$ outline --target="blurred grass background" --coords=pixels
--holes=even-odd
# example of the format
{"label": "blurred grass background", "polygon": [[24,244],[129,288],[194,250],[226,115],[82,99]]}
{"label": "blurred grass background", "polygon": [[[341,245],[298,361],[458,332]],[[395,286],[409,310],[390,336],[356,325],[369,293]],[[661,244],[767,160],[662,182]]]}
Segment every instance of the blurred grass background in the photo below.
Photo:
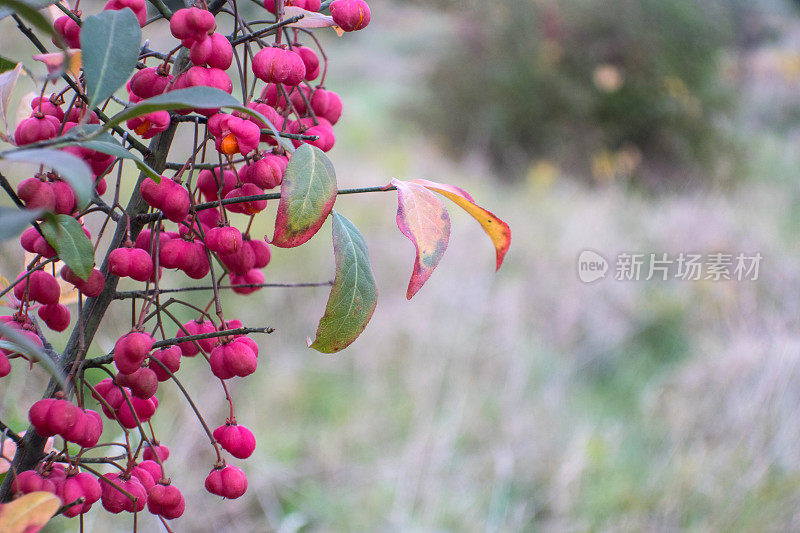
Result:
{"label": "blurred grass background", "polygon": [[[462,2],[373,2],[370,28],[341,39],[325,35],[326,50],[332,59],[327,86],[343,95],[345,110],[331,155],[342,188],[420,177],[462,186],[511,225],[514,239],[504,267],[494,275],[492,247],[472,219],[454,209],[451,247],[427,285],[410,303],[404,297],[414,251],[396,227],[394,193],[341,197],[336,208],[355,222],[366,238],[379,287],[379,305],[370,326],[356,343],[336,356],[323,356],[304,347],[326,305],[326,289],[265,289],[250,297],[228,296],[225,305],[248,325],[273,325],[277,332],[260,339],[261,363],[257,374],[233,386],[239,420],[255,431],[259,443],[253,459],[233,462],[247,471],[251,489],[239,501],[221,502],[201,488],[214,456],[192,414],[173,386],[162,385],[155,433],[171,448],[170,473],[187,498],[187,513],[173,524],[176,531],[788,531],[800,529],[800,336],[797,331],[800,302],[798,150],[800,107],[800,20],[791,2],[608,0]],[[613,258],[618,252],[762,252],[761,276],[756,282],[604,282],[583,286],[576,277],[576,255],[587,247]],[[266,273],[269,281],[323,281],[333,276],[329,225],[298,250],[276,250]],[[212,426],[225,423],[224,396],[199,361],[185,360],[179,374]],[[18,369],[0,384],[0,417],[20,421],[46,377]],[[120,303],[93,348],[101,354],[127,326],[129,309]],[[132,520],[95,511],[86,518],[86,531],[127,531]],[[3,272],[11,276],[22,266],[18,248],[11,242],[3,247]],[[274,204],[260,218],[259,231],[270,235]],[[140,530],[160,531],[158,522],[143,514]],[[74,522],[56,521],[48,530],[77,530]],[[18,57],[32,53],[14,39]],[[166,286],[184,281],[168,273]]]}

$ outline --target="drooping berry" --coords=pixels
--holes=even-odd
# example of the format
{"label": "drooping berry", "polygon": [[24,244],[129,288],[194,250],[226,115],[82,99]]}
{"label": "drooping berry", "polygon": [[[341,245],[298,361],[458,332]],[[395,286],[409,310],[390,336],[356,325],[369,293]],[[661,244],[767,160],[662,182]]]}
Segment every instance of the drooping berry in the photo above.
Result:
{"label": "drooping berry", "polygon": [[55,204],[54,211],[58,214],[71,214],[75,211],[77,204],[77,199],[71,187],[66,183],[62,181],[55,181],[50,184],[55,198]]}
{"label": "drooping berry", "polygon": [[87,280],[83,280],[71,271],[68,266],[64,266],[61,271],[61,277],[66,281],[72,284],[85,295],[89,297],[96,297],[101,293],[105,285],[105,278],[99,270],[93,269]]}
{"label": "drooping berry", "polygon": [[141,367],[131,374],[118,374],[116,379],[117,383],[130,389],[133,396],[142,399],[149,399],[156,393],[158,386],[158,378],[154,371],[146,367]]}
{"label": "drooping berry", "polygon": [[369,7],[364,0],[334,0],[329,7],[330,12],[334,22],[346,32],[356,31],[364,28],[369,24],[371,15]]}
{"label": "drooping berry", "polygon": [[205,233],[205,242],[209,249],[216,253],[225,254],[232,254],[237,252],[242,248],[243,242],[241,232],[236,228],[229,226],[211,228]]}
{"label": "drooping berry", "polygon": [[255,256],[254,268],[263,268],[267,266],[271,259],[271,252],[269,246],[266,242],[259,240],[249,240],[249,239],[244,242],[251,247]]}
{"label": "drooping berry", "polygon": [[[232,212],[253,215],[263,211],[267,205],[267,199],[262,200],[255,200],[239,202],[226,205],[226,209]],[[241,186],[234,189],[224,197],[227,199],[232,199],[260,195],[264,194],[264,190],[260,188],[252,183],[243,183]]]}
{"label": "drooping berry", "polygon": [[36,178],[29,178],[22,181],[17,188],[17,194],[28,209],[44,209],[50,211],[54,211],[56,206],[56,200],[55,193],[50,183]]}
{"label": "drooping berry", "polygon": [[50,304],[39,307],[38,314],[47,327],[55,331],[65,331],[69,325],[70,321],[70,314],[68,309],[65,305],[59,304]]}
{"label": "drooping berry", "polygon": [[251,183],[262,189],[272,189],[278,186],[282,182],[283,172],[276,156],[269,154],[262,158],[255,160],[251,164],[243,166],[240,170],[240,177],[243,182],[247,183]]}
{"label": "drooping berry", "polygon": [[127,127],[145,139],[150,139],[159,133],[168,129],[171,121],[168,111],[160,110],[130,119],[126,123]]}
{"label": "drooping berry", "polygon": [[205,481],[205,488],[210,493],[230,499],[235,499],[243,495],[247,489],[247,479],[243,471],[236,467],[229,465],[221,468],[215,468],[210,472]]}
{"label": "drooping berry", "polygon": [[307,81],[312,81],[318,77],[320,69],[320,61],[315,51],[311,48],[295,44],[293,50],[300,56],[304,63],[306,71],[304,79]]}
{"label": "drooping berry", "polygon": [[169,458],[170,452],[168,447],[164,445],[160,445],[152,446],[146,445],[143,452],[143,458],[148,461],[155,461],[157,455],[162,462],[165,461]]}
{"label": "drooping berry", "polygon": [[14,296],[21,301],[24,299],[26,291],[29,299],[44,304],[54,304],[58,303],[60,296],[60,288],[57,281],[54,276],[42,270],[34,270],[28,277],[27,281],[23,280],[14,286]]}
{"label": "drooping berry", "polygon": [[[61,37],[68,48],[80,48],[80,27],[71,17],[64,15],[54,20],[54,28],[57,34]],[[57,44],[55,38],[53,38],[54,44]]]}
{"label": "drooping berry", "polygon": [[141,27],[145,26],[147,18],[147,9],[144,0],[109,0],[103,8],[105,10],[121,10],[129,7],[135,15]]}
{"label": "drooping berry", "polygon": [[300,84],[306,74],[306,70],[305,65],[301,57],[296,53],[290,50],[274,46],[261,49],[254,57],[252,67],[255,75],[260,79],[268,83],[278,83],[290,86],[295,86]]}
{"label": "drooping berry", "polygon": [[174,77],[170,74],[166,73],[162,67],[150,67],[138,71],[132,76],[129,85],[129,90],[138,97],[144,99],[150,98],[166,92],[165,91]]}
{"label": "drooping berry", "polygon": [[205,40],[216,28],[215,16],[209,11],[190,6],[190,8],[180,9],[174,12],[170,22],[170,30],[173,36],[183,41],[190,41],[183,44],[191,46],[192,42]]}
{"label": "drooping berry", "polygon": [[152,348],[153,338],[148,334],[142,332],[134,331],[123,336],[116,342],[114,350],[114,362],[120,372],[130,374],[136,371],[140,366]]}
{"label": "drooping berry", "polygon": [[[212,322],[201,320],[192,320],[182,325],[184,326],[176,332],[175,338],[180,338],[189,335],[195,335],[215,332],[216,328]],[[188,357],[192,357],[197,355],[201,349],[208,354],[213,350],[216,339],[210,338],[208,339],[203,339],[192,342],[183,342],[178,345],[183,355]],[[187,333],[184,333],[184,328]]]}
{"label": "drooping berry", "polygon": [[205,65],[226,71],[231,66],[233,58],[233,47],[227,37],[220,33],[213,33],[207,38],[200,41],[196,41],[191,45],[190,52],[190,58],[193,64],[198,65]]}
{"label": "drooping berry", "polygon": [[108,257],[109,270],[113,274],[120,277],[130,277],[135,280],[143,282],[149,280],[153,273],[153,262],[151,256],[147,251],[133,247],[125,247],[112,250]]}
{"label": "drooping berry", "polygon": [[223,198],[236,187],[237,178],[235,172],[231,170],[224,170],[221,177],[218,168],[212,169],[204,169],[200,171],[197,181],[197,185],[207,202],[219,199],[218,192]]}
{"label": "drooping berry", "polygon": [[170,375],[153,359],[160,361],[168,370],[174,374],[179,370],[180,366],[181,350],[179,346],[170,346],[155,351],[151,353],[148,366],[154,373],[158,381],[162,382],[170,379]]}
{"label": "drooping berry", "polygon": [[109,483],[101,483],[101,502],[103,507],[108,511],[112,513],[117,514],[123,511],[132,512],[138,512],[145,508],[147,501],[147,493],[141,483],[137,478],[132,476],[128,479],[124,479],[119,473],[109,473],[102,476],[127,492],[134,497],[135,501],[132,501],[124,494],[115,487]]}
{"label": "drooping berry", "polygon": [[249,270],[245,275],[240,275],[232,272],[230,276],[232,286],[233,285],[244,285],[233,288],[234,293],[246,295],[250,294],[261,289],[256,285],[262,285],[265,281],[265,274],[260,270],[256,268]]}
{"label": "drooping berry", "polygon": [[61,125],[59,120],[51,115],[34,113],[34,115],[19,122],[14,134],[14,140],[18,147],[36,142],[50,139],[56,137]]}
{"label": "drooping berry", "polygon": [[41,491],[56,493],[56,484],[51,480],[43,477],[34,470],[28,470],[19,473],[12,483],[12,491],[26,494]]}
{"label": "drooping berry", "polygon": [[250,457],[255,449],[256,443],[253,433],[246,427],[235,422],[228,421],[225,425],[220,426],[214,430],[213,435],[215,439],[223,448],[236,458],[243,459]]}
{"label": "drooping berry", "polygon": [[185,504],[184,499],[179,489],[171,485],[158,483],[148,491],[148,510],[153,514],[161,516],[166,519],[172,519],[180,517],[183,513],[185,509]]}
{"label": "drooping berry", "polygon": [[220,255],[219,257],[225,266],[235,274],[244,275],[254,267],[255,263],[255,254],[252,248],[243,246],[241,250],[238,253],[229,255]]}

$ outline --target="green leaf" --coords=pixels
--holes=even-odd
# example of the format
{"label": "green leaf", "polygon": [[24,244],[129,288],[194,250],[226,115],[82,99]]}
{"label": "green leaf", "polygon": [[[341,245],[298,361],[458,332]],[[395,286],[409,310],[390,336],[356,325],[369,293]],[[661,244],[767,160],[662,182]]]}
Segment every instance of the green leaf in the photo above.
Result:
{"label": "green leaf", "polygon": [[0,0],[0,20],[15,13],[25,19],[36,28],[50,36],[54,35],[54,30],[52,25],[38,10],[53,4],[57,3],[58,0],[36,0],[32,1],[8,0]]}
{"label": "green leaf", "polygon": [[37,361],[58,381],[62,388],[65,388],[65,384],[64,375],[62,371],[49,356],[45,353],[43,349],[34,343],[18,330],[8,325],[4,322],[0,322],[0,335],[3,339],[0,343],[4,344],[3,349],[9,349],[12,351],[21,353],[32,360]]}
{"label": "green leaf", "polygon": [[80,207],[86,205],[91,198],[93,186],[92,174],[90,169],[82,159],[66,152],[52,149],[23,149],[0,153],[0,158],[10,161],[42,164],[55,170],[59,176],[70,184],[77,197]]}
{"label": "green leaf", "polygon": [[353,342],[365,328],[371,317],[377,304],[377,289],[369,260],[369,253],[365,242],[361,234],[349,220],[332,210],[332,227],[336,274],[324,315],[320,321],[314,342],[309,341],[309,346],[323,353],[332,353],[342,350]]}
{"label": "green leaf", "polygon": [[[132,160],[141,171],[158,182],[160,182],[161,176],[143,161],[117,141],[110,133],[103,131],[98,131],[102,127],[98,125],[87,125],[82,128],[78,127],[72,128],[64,138],[68,140],[62,143],[57,143],[56,146],[79,146],[124,159]],[[81,140],[81,137],[88,137],[91,136],[90,140]]]}
{"label": "green leaf", "polygon": [[281,184],[281,195],[278,208],[274,235],[271,243],[276,246],[286,248],[299,246],[309,240],[319,229],[331,211],[337,196],[337,185],[335,171],[331,162],[321,149],[305,143],[291,157]]}
{"label": "green leaf", "polygon": [[5,207],[0,207],[0,241],[6,240],[18,236],[32,221],[43,214],[43,210],[33,210]]}
{"label": "green leaf", "polygon": [[200,109],[227,108],[242,112],[255,118],[267,124],[283,147],[289,151],[294,151],[292,145],[285,140],[277,137],[277,129],[266,117],[254,110],[243,105],[235,98],[226,92],[216,88],[198,86],[172,91],[144,100],[133,106],[128,108],[113,116],[105,126],[107,129],[130,119],[161,110]]}
{"label": "green leaf", "polygon": [[129,8],[120,10],[107,10],[86,18],[81,27],[82,63],[86,78],[90,106],[94,107],[109,97],[118,89],[124,85],[135,68],[141,44],[141,28],[134,13]]}
{"label": "green leaf", "polygon": [[84,280],[88,279],[94,266],[94,250],[91,242],[84,232],[79,222],[74,218],[68,215],[48,215],[44,222],[40,225],[43,234],[48,243],[54,248],[63,262],[79,277]]}
{"label": "green leaf", "polygon": [[8,72],[15,69],[18,63],[18,62],[10,60],[4,57],[0,56],[0,73]]}

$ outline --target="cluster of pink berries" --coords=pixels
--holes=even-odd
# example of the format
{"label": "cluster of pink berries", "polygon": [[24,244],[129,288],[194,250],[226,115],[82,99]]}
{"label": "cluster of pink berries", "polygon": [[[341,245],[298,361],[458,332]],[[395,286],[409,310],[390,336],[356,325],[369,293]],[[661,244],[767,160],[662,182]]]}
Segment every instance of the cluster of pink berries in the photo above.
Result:
{"label": "cluster of pink berries", "polygon": [[56,494],[64,505],[72,503],[83,497],[83,503],[71,506],[63,512],[66,517],[73,517],[88,512],[101,497],[101,485],[97,478],[90,474],[71,467],[67,469],[59,463],[52,463],[42,466],[37,470],[24,471],[17,475],[12,485],[12,490],[19,493],[26,494],[33,492],[44,491]]}
{"label": "cluster of pink berries", "polygon": [[[266,121],[238,111],[229,114],[218,109],[187,108],[173,112],[155,111],[126,121],[128,130],[147,140],[186,120],[177,115],[200,114],[195,123],[205,122],[207,135],[195,152],[205,155],[205,143],[213,140],[215,164],[203,164],[194,181],[183,177],[189,163],[173,176],[141,180],[138,191],[157,218],[143,230],[124,235],[121,244],[107,255],[107,275],[95,268],[85,281],[65,265],[59,275],[86,297],[97,298],[105,289],[108,275],[150,285],[160,281],[163,269],[180,271],[192,280],[206,278],[217,261],[223,267],[217,285],[227,276],[234,292],[247,295],[262,288],[271,255],[269,244],[248,234],[254,216],[266,209],[266,199],[249,199],[281,186],[291,156],[274,135],[289,137],[296,148],[305,142],[327,152],[336,144],[333,128],[342,115],[342,102],[337,94],[324,88],[327,63],[322,63],[315,50],[298,42],[298,30],[288,46],[279,37],[292,29],[281,28],[272,47],[255,38],[245,40],[261,50],[247,54],[255,79],[244,105],[266,117]],[[170,450],[153,439],[138,450],[127,444],[127,463],[120,471],[96,476],[80,470],[80,463],[66,454],[68,441],[81,447],[81,452],[96,446],[104,429],[100,413],[69,402],[62,394],[36,402],[28,412],[34,430],[43,437],[59,435],[65,442],[66,460],[50,454],[32,470],[18,473],[11,488],[19,494],[42,490],[57,494],[64,505],[83,499],[65,511],[66,517],[86,513],[97,500],[111,514],[145,510],[168,520],[182,516],[186,506],[182,495],[163,472]],[[112,355],[116,374],[90,388],[104,416],[127,431],[147,424],[160,407],[156,394],[161,383],[172,379],[181,367],[181,358],[202,355],[214,376],[223,381],[252,375],[258,367],[259,347],[250,337],[229,331],[242,327],[240,320],[213,319],[208,310],[178,327],[174,340],[158,342],[144,329],[143,321],[116,341]],[[231,94],[234,87],[229,73],[237,40],[217,32],[216,16],[202,4],[175,11],[169,20],[170,32],[181,44],[158,65],[146,66],[146,54],[126,86],[130,105],[168,92],[191,87],[213,87]],[[39,347],[46,345],[29,313],[34,309],[47,328],[62,332],[70,326],[70,311],[61,301],[62,289],[48,263],[59,256],[37,227],[30,227],[19,237],[23,249],[37,256],[29,270],[20,275],[13,289],[18,312],[0,319]],[[101,124],[97,114],[76,97],[65,109],[64,91],[45,97],[43,93],[31,103],[31,114],[17,125],[13,140],[19,147],[52,140],[83,124]],[[248,479],[242,469],[226,463],[220,450],[239,460],[253,455],[257,442],[252,432],[235,418],[232,404],[229,418],[211,434],[218,458],[205,480],[205,488],[212,494],[233,500],[247,491]],[[41,172],[20,182],[16,193],[27,208],[80,218],[85,215],[71,187],[55,172]],[[370,9],[364,0],[335,0],[328,5],[333,22],[346,32],[363,29],[370,21]],[[98,196],[106,193],[106,178],[118,159],[80,145],[60,149],[84,160],[91,170]],[[55,19],[56,43],[81,48],[81,10]],[[104,10],[131,9],[142,27],[147,24],[146,0],[108,0]],[[27,357],[6,347],[0,349],[0,378],[11,372],[10,359]],[[285,5],[316,12],[322,8],[321,0],[285,0]],[[179,50],[190,62],[178,72],[171,57]],[[249,217],[246,231],[238,228],[232,221],[234,213]],[[275,0],[264,0],[264,8],[275,14]],[[195,209],[201,202],[216,203]]]}

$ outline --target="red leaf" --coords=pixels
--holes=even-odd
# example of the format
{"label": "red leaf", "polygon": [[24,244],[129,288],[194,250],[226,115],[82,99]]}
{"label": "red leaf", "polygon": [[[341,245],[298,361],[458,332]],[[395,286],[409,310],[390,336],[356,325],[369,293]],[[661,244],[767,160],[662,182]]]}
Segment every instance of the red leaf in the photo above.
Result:
{"label": "red leaf", "polygon": [[407,290],[407,298],[410,299],[416,294],[431,275],[441,259],[448,246],[450,231],[450,221],[449,214],[440,200],[422,185],[393,179],[390,183],[398,189],[398,207],[396,219],[398,227],[403,234],[411,240],[416,249],[416,259],[413,272]]}

